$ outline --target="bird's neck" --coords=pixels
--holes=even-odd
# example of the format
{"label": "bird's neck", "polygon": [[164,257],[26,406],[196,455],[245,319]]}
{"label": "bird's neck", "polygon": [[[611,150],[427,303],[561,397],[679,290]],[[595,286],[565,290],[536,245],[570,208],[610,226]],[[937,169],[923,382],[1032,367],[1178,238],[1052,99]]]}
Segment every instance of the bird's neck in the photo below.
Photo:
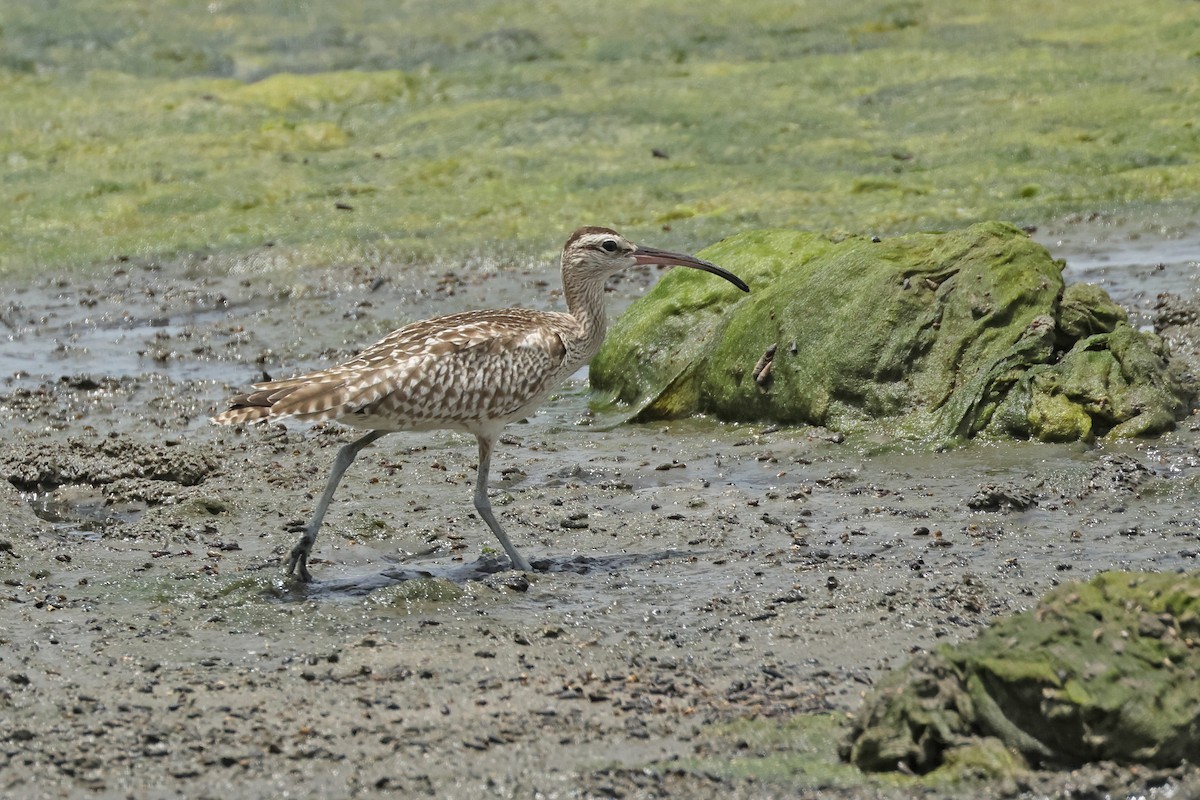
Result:
{"label": "bird's neck", "polygon": [[586,281],[578,283],[564,281],[564,296],[570,313],[579,326],[579,345],[581,350],[587,351],[589,357],[599,350],[606,331],[606,317],[603,281]]}

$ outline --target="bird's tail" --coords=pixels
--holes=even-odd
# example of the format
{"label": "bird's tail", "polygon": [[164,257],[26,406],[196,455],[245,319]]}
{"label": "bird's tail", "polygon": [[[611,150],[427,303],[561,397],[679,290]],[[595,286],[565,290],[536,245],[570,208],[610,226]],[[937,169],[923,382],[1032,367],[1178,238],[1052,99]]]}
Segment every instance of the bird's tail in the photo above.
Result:
{"label": "bird's tail", "polygon": [[230,408],[212,417],[211,421],[218,424],[230,425],[265,422],[273,416],[271,406],[251,405],[238,406],[233,403],[239,398],[233,398]]}
{"label": "bird's tail", "polygon": [[342,386],[343,379],[337,374],[323,372],[276,381],[254,384],[254,391],[234,396],[229,400],[227,409],[211,418],[217,424],[257,423],[288,418],[309,422],[338,418],[345,413],[346,393],[335,391]]}

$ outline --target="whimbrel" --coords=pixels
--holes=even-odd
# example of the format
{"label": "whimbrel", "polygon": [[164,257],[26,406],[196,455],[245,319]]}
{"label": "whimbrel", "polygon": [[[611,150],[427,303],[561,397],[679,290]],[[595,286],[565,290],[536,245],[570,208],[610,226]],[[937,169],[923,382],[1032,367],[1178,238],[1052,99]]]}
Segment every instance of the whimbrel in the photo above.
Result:
{"label": "whimbrel", "polygon": [[222,424],[258,422],[288,418],[304,421],[335,420],[368,432],[339,449],[322,494],[287,562],[287,574],[311,581],[308,563],[321,524],[341,478],[362,449],[390,432],[447,429],[472,433],[478,441],[478,465],[473,504],[510,558],[513,568],[530,572],[530,564],[513,545],[494,515],[486,492],[494,442],[507,424],[530,415],[560,383],[589,361],[599,350],[607,328],[603,293],[606,280],[619,271],[640,264],[678,265],[708,271],[749,292],[743,280],[712,263],[687,255],[635,245],[611,229],[586,226],[574,232],[565,243],[561,259],[562,282],[569,313],[538,311],[520,308],[470,311],[414,322],[394,331],[350,360],[333,367],[288,379],[254,384],[254,391],[231,398],[228,409],[212,418]]}

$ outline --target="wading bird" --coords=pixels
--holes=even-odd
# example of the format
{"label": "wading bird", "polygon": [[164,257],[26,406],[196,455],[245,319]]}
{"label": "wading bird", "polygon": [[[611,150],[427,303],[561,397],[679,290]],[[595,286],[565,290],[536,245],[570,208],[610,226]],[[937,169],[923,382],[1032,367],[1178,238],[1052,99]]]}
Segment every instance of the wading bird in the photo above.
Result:
{"label": "wading bird", "polygon": [[510,541],[492,511],[487,492],[491,455],[496,439],[506,425],[529,415],[567,378],[597,354],[605,334],[604,284],[609,277],[636,264],[680,265],[710,272],[749,292],[747,284],[718,265],[687,255],[635,245],[611,229],[585,226],[569,236],[561,256],[562,285],[569,313],[512,308],[463,312],[411,323],[393,332],[352,359],[331,368],[287,379],[254,384],[254,391],[234,396],[213,421],[223,424],[250,423],[290,418],[302,421],[334,420],[368,432],[339,449],[323,492],[287,562],[287,572],[309,582],[308,559],[339,481],[362,449],[390,432],[447,429],[471,433],[477,438],[479,458],[473,506],[498,539],[516,569],[530,572],[531,566]]}

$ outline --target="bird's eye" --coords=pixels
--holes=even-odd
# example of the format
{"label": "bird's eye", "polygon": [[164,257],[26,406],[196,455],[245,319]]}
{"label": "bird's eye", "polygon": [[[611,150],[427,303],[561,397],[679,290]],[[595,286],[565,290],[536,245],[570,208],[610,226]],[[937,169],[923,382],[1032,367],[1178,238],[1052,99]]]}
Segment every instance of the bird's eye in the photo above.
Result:
{"label": "bird's eye", "polygon": [[613,239],[608,239],[603,241],[601,245],[602,249],[609,253],[613,253],[617,252],[619,248],[617,243]]}

